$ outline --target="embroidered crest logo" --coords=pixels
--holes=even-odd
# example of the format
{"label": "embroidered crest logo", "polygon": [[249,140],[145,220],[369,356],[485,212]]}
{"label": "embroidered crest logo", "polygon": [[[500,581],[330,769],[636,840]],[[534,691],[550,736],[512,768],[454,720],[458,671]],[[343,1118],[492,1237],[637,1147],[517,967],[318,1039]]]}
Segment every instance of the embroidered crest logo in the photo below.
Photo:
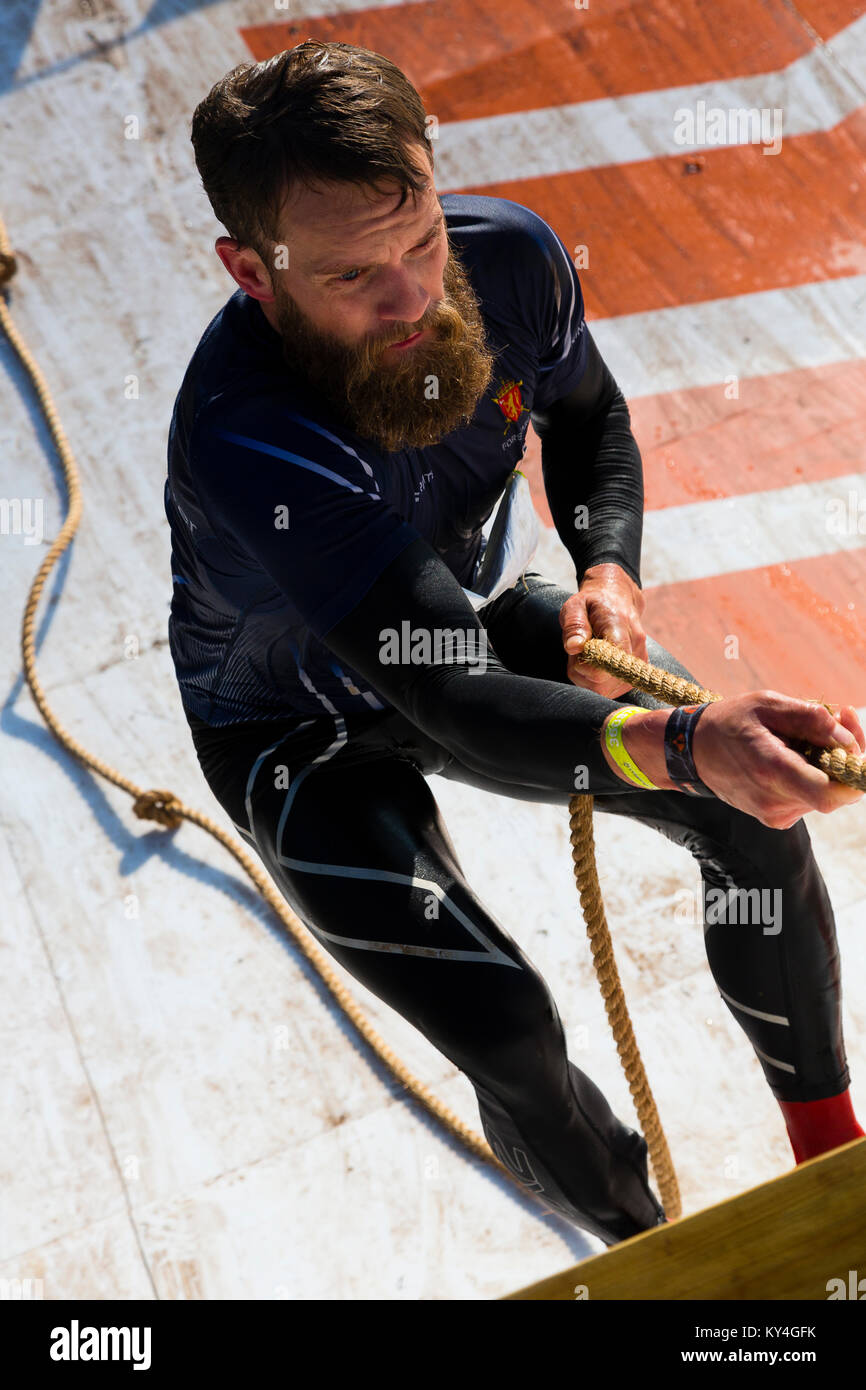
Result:
{"label": "embroidered crest logo", "polygon": [[518,421],[522,413],[528,413],[526,408],[522,401],[521,389],[522,379],[518,381],[512,380],[505,383],[493,398],[505,417],[506,423],[503,434],[507,431],[509,424],[513,424]]}

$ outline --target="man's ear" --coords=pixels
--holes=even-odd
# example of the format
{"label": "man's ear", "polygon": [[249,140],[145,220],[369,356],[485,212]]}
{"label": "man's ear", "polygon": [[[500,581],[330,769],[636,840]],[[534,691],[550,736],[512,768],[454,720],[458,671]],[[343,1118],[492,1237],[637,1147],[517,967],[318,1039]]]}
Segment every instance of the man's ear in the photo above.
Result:
{"label": "man's ear", "polygon": [[276,299],[271,278],[266,267],[256,252],[250,247],[243,245],[236,240],[227,236],[220,236],[215,241],[214,248],[224,267],[240,287],[252,297],[267,302],[272,302]]}

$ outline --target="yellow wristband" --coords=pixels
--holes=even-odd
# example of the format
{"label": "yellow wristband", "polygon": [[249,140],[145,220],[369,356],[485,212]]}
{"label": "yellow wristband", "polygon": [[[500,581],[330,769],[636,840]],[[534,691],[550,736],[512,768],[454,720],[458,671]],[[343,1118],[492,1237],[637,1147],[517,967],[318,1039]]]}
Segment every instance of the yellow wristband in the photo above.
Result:
{"label": "yellow wristband", "polygon": [[605,731],[606,746],[612,758],[632,782],[646,789],[660,790],[637,766],[625,747],[622,734],[622,726],[626,720],[634,714],[641,711],[643,707],[635,706],[621,708],[610,718]]}

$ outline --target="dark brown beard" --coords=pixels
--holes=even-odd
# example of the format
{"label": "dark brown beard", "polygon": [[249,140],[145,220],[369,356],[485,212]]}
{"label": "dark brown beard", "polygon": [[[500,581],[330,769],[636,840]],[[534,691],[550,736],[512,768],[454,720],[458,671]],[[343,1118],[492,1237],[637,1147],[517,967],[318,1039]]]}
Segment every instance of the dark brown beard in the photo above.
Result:
{"label": "dark brown beard", "polygon": [[[395,323],[386,336],[349,346],[315,328],[287,295],[280,299],[277,311],[284,361],[291,374],[305,379],[328,402],[338,419],[361,438],[372,441],[385,453],[434,445],[470,421],[491,379],[497,351],[489,349],[477,295],[451,243],[443,277],[446,299],[431,307],[421,320],[405,329]],[[387,345],[425,328],[430,330],[429,338],[413,349],[383,357]]]}

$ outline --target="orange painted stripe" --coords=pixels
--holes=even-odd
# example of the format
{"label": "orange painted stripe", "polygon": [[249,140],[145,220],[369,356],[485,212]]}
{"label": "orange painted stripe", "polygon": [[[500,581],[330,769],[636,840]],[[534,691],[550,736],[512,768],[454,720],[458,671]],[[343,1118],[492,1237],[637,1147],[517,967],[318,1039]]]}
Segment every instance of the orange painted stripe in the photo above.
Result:
{"label": "orange painted stripe", "polygon": [[[779,488],[860,472],[864,469],[864,431],[866,427],[866,362],[862,359],[741,380],[738,399],[726,399],[723,384],[646,396],[629,402],[632,429],[643,459],[646,511]],[[528,477],[538,513],[547,526],[553,525],[543,486],[540,441],[530,427],[522,469]]]}
{"label": "orange painted stripe", "polygon": [[[668,157],[461,190],[510,199],[532,208],[556,230],[578,266],[589,320],[844,277],[866,272],[866,105],[831,130],[784,138],[778,155],[764,155],[760,145],[720,147],[696,155]],[[585,245],[585,269],[575,251]],[[698,163],[700,172],[685,172]]]}
{"label": "orange painted stripe", "polygon": [[863,470],[866,417],[866,363],[863,359],[746,379],[738,384],[739,399],[726,400],[722,385],[639,398],[630,405],[632,426],[644,459],[646,508],[654,509],[819,481]]}
{"label": "orange painted stripe", "polygon": [[592,0],[586,10],[576,10],[572,0],[484,0],[468,6],[463,0],[432,0],[428,3],[364,10],[239,29],[254,58],[259,61],[311,38],[345,42],[384,54],[404,72],[422,96],[426,111],[442,122],[475,118],[765,72],[783,67],[814,48],[813,26],[825,38],[851,22],[862,10],[862,0],[813,0],[808,25],[785,0],[730,0],[710,5],[704,0],[657,0],[653,3],[625,3],[621,0]]}
{"label": "orange painted stripe", "polygon": [[[831,703],[866,705],[866,573],[866,548],[649,589],[643,621],[646,630],[682,661],[703,685],[725,695],[767,688],[804,699],[821,698]],[[738,659],[725,658],[726,645],[733,634],[738,640]]]}
{"label": "orange painted stripe", "polygon": [[866,12],[866,3],[862,0],[821,0],[796,0],[796,9],[802,18],[808,22],[821,38],[825,40]]}

